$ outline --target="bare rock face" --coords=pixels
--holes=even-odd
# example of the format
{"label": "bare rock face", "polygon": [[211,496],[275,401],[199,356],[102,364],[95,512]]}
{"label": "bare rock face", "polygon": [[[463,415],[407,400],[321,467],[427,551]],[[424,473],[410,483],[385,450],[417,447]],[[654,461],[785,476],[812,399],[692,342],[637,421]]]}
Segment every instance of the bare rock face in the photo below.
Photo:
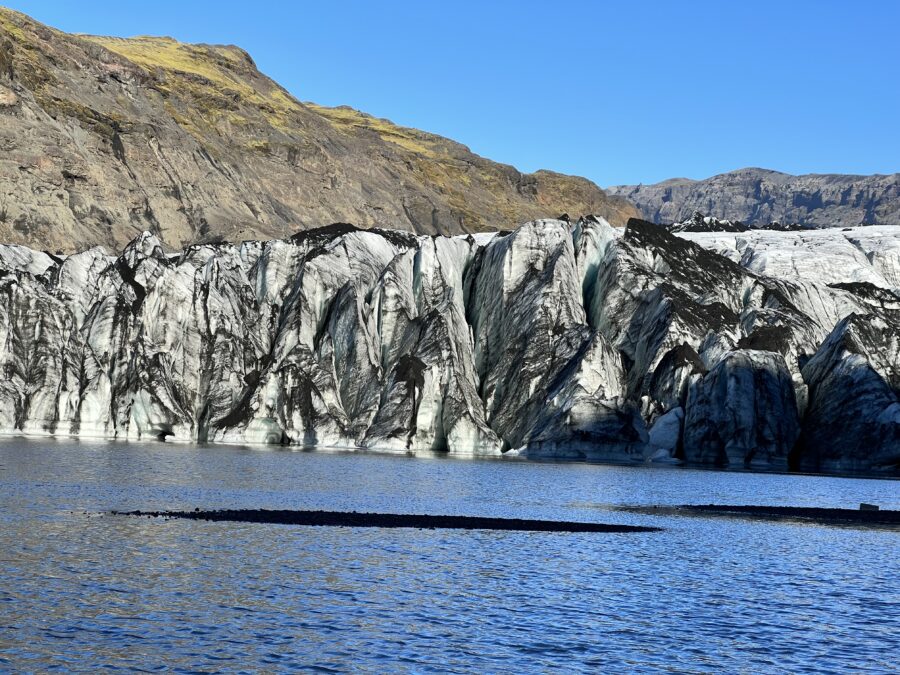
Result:
{"label": "bare rock face", "polygon": [[117,251],[146,229],[171,249],[195,243],[277,238],[333,222],[353,222],[362,227],[393,227],[426,234],[453,234],[512,227],[526,220],[564,213],[598,213],[620,226],[637,213],[625,199],[609,197],[590,181],[542,170],[530,175],[477,156],[458,143],[346,108],[327,108],[299,101],[258,71],[249,55],[237,47],[182,44],[168,38],[112,38],[69,35],[42,25],[17,12],[0,8],[0,235],[0,240],[69,253],[100,244]]}
{"label": "bare rock face", "polygon": [[609,194],[626,198],[638,208],[643,218],[658,223],[686,222],[696,210],[719,219],[742,222],[748,225],[765,225],[773,222],[796,223],[811,227],[855,227],[863,224],[900,225],[900,174],[864,176],[846,175],[808,175],[796,176],[758,168],[747,168],[719,175],[703,180],[673,179],[652,185],[618,186],[607,188]]}
{"label": "bare rock face", "polygon": [[13,91],[6,87],[0,85],[0,107],[8,107],[16,105],[18,102],[18,96]]}
{"label": "bare rock face", "polygon": [[[387,452],[510,455],[629,462],[681,462],[836,471],[898,471],[900,426],[898,397],[900,297],[883,273],[871,283],[853,282],[852,253],[829,253],[831,286],[779,269],[779,278],[764,275],[650,223],[633,219],[624,230],[591,216],[578,221],[536,220],[505,234],[431,236],[337,224],[279,240],[194,245],[170,254],[152,232],[141,233],[116,257],[97,247],[61,257],[14,245],[0,245],[0,432],[11,433],[368,448]],[[784,232],[783,246],[817,257],[816,241]],[[867,244],[876,254],[894,241],[885,232]]]}

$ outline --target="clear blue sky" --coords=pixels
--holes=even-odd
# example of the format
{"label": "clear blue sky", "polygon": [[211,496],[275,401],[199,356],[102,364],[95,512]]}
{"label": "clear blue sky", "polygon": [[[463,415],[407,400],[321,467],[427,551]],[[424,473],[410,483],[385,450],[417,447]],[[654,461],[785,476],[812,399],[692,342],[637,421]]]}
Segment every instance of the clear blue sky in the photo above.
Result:
{"label": "clear blue sky", "polygon": [[543,168],[587,176],[602,185],[656,181],[675,176],[698,178],[745,166],[761,166],[789,172],[893,173],[900,170],[900,1],[654,2],[410,1],[406,2],[172,1],[7,1],[10,6],[65,31],[127,36],[138,34],[169,35],[184,41],[237,44],[250,52],[261,69],[301,99],[328,105],[345,104],[396,122],[445,135],[468,145],[476,152],[527,171]]}

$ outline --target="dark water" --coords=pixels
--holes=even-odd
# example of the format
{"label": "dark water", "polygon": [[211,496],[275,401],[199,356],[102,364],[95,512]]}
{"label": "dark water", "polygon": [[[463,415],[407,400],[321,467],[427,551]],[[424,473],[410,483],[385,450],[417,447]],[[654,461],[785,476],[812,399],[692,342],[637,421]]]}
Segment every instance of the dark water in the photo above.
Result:
{"label": "dark water", "polygon": [[[431,459],[188,446],[8,440],[0,444],[0,671],[122,668],[266,672],[299,669],[420,672],[627,671],[832,672],[838,670],[885,672],[896,668],[900,647],[900,533],[887,531],[737,520],[645,516],[607,510],[618,504],[751,503],[854,507],[862,500],[900,509],[900,482],[890,481],[588,465]],[[164,509],[198,507],[310,508],[545,518],[664,525],[664,533],[582,534],[358,529],[156,520],[84,514],[111,509]]]}

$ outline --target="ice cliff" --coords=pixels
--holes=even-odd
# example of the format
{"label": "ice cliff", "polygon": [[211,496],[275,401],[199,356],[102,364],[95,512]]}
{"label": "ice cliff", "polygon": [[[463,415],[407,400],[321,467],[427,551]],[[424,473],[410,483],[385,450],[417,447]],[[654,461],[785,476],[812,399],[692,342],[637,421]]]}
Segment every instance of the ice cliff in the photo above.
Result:
{"label": "ice cliff", "polygon": [[335,225],[280,240],[194,246],[172,255],[148,232],[138,237],[116,258],[98,247],[64,258],[18,246],[0,246],[0,430],[9,433],[261,443],[286,443],[395,451],[566,457],[616,461],[656,460],[830,471],[898,470],[900,450],[900,228],[876,227],[811,232],[672,232],[635,219],[623,231],[590,216],[574,224],[561,220],[535,220],[508,234],[443,237]]}

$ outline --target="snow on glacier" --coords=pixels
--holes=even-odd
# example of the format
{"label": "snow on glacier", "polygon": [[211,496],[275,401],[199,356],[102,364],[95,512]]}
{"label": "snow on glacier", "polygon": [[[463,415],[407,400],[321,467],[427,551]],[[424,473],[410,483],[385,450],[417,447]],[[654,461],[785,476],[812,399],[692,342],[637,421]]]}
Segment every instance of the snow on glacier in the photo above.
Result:
{"label": "snow on glacier", "polygon": [[726,257],[756,273],[776,277],[827,284],[858,282],[869,283],[884,288],[900,289],[900,234],[895,226],[866,226],[853,228],[811,229],[798,231],[752,230],[737,233],[727,232],[676,232],[677,236],[697,243]]}

